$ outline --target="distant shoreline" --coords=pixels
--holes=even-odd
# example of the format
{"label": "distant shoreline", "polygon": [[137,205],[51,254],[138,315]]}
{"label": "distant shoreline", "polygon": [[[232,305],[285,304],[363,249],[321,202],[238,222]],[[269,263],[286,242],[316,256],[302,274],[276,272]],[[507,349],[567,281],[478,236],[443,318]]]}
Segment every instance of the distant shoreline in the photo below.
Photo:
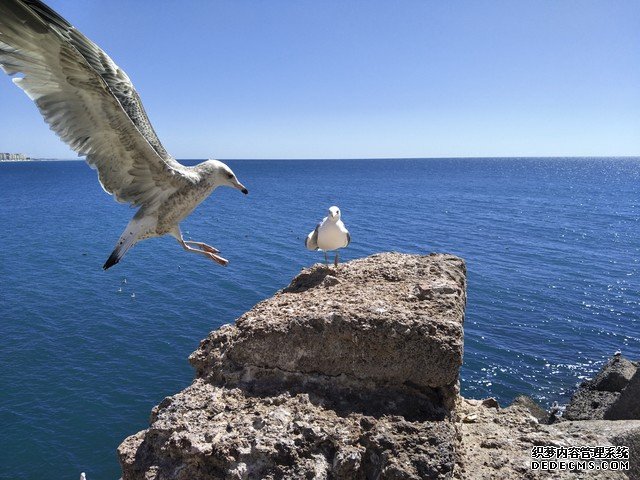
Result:
{"label": "distant shoreline", "polygon": [[24,154],[20,153],[13,153],[1,152],[0,155],[0,161],[27,161],[31,160],[31,158]]}

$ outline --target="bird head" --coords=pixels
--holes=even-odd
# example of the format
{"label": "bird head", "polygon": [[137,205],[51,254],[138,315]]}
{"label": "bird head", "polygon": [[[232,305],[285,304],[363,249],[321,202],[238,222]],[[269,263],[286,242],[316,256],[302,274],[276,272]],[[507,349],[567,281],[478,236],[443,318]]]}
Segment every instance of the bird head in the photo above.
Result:
{"label": "bird head", "polygon": [[337,206],[333,206],[329,208],[329,213],[328,218],[335,222],[336,222],[341,219],[340,218],[341,214],[340,210]]}
{"label": "bird head", "polygon": [[213,174],[214,178],[214,182],[216,186],[226,186],[234,188],[240,191],[245,195],[249,193],[247,189],[243,184],[239,182],[236,176],[230,168],[224,163],[217,160],[209,160],[205,163],[207,166],[207,170]]}

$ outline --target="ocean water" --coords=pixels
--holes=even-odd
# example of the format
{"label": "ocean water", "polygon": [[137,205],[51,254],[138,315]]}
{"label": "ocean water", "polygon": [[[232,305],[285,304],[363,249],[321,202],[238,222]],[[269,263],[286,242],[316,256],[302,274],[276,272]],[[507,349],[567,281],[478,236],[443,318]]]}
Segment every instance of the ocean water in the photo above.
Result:
{"label": "ocean water", "polygon": [[172,238],[153,239],[139,244],[117,265],[105,273],[101,267],[134,211],[113,201],[99,186],[93,171],[81,162],[3,163],[0,172],[0,479],[77,479],[84,470],[90,480],[119,479],[116,447],[126,436],[146,427],[151,407],[190,384],[193,374],[186,358],[210,330],[227,323],[286,284],[303,267],[320,260],[322,255],[304,250],[304,238],[331,205],[338,204],[354,241],[341,255],[346,260],[388,250],[417,253],[446,252],[464,257],[469,272],[462,393],[471,397],[496,396],[503,405],[522,392],[546,404],[565,401],[576,384],[593,373],[616,350],[640,360],[640,159],[464,159],[327,161],[228,161],[251,194],[246,197],[231,189],[219,189],[182,224],[184,235],[217,246],[231,263],[225,269],[197,255],[185,253]]}

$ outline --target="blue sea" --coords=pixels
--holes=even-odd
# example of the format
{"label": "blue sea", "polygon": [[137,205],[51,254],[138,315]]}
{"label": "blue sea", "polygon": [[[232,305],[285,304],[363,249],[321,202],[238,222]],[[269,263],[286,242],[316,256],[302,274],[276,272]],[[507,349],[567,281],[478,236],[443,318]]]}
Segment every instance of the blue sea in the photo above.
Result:
{"label": "blue sea", "polygon": [[321,260],[321,254],[304,250],[304,238],[331,205],[339,205],[353,242],[341,255],[347,260],[389,250],[414,253],[447,252],[464,257],[469,273],[462,394],[475,398],[495,396],[504,406],[518,394],[529,394],[542,403],[566,402],[575,384],[592,375],[615,350],[640,361],[640,159],[573,158],[569,159],[452,159],[324,161],[228,161],[251,194],[246,197],[231,189],[220,188],[181,225],[185,236],[217,246],[231,263],[227,268],[182,250],[173,238],[147,240],[131,250],[121,263],[105,273],[101,267],[134,211],[113,201],[99,186],[95,172],[82,162],[0,163],[0,479],[77,479],[83,470],[90,480],[116,480],[120,475],[115,449],[125,437],[146,427],[152,406],[189,385],[194,375],[186,359],[208,332],[233,319],[287,284],[300,269]]}

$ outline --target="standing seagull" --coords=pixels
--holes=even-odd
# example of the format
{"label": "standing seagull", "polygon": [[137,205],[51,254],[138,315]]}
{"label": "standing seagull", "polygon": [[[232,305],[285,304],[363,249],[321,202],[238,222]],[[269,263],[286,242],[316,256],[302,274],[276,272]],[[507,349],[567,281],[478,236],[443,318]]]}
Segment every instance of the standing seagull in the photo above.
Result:
{"label": "standing seagull", "polygon": [[124,231],[111,255],[103,266],[105,270],[119,262],[127,251],[139,241],[168,234],[176,238],[185,250],[202,254],[224,266],[229,262],[218,255],[218,250],[202,242],[185,241],[178,224],[219,186],[228,186],[249,193],[228,166],[218,160],[209,160],[192,167],[181,165],[164,149],[149,121],[136,90],[126,74],[95,44],[40,0],[0,0],[0,67],[9,75],[20,74],[12,80],[34,101],[51,129],[80,156],[85,155],[87,163],[96,170],[103,189],[118,201],[140,208]]}
{"label": "standing seagull", "polygon": [[306,238],[305,245],[308,250],[324,250],[325,262],[328,262],[327,256],[326,252],[335,250],[334,264],[337,268],[339,256],[337,249],[347,247],[351,240],[349,233],[341,219],[341,214],[340,209],[336,206],[329,207],[329,215],[322,220],[316,227]]}

